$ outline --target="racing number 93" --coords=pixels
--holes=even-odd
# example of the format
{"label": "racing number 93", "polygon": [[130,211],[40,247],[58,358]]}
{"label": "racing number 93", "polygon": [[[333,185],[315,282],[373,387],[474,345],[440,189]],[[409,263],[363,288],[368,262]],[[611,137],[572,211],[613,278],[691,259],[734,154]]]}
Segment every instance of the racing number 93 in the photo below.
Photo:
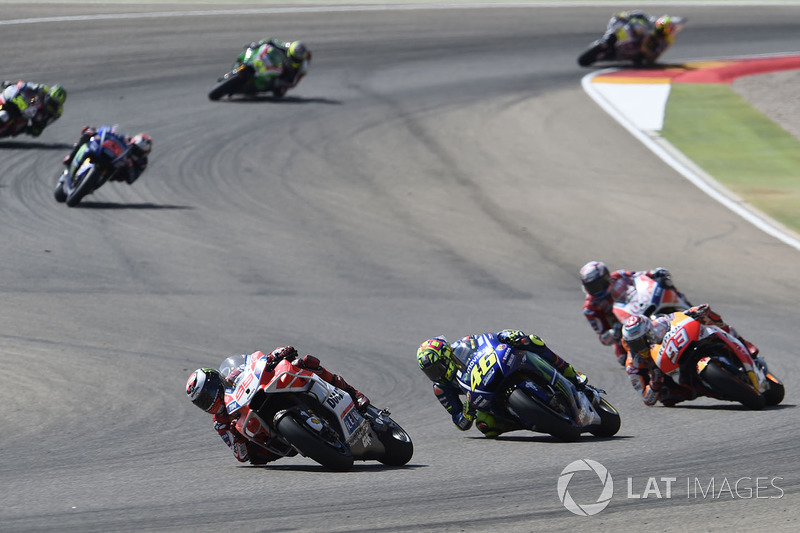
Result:
{"label": "racing number 93", "polygon": [[470,375],[470,383],[471,389],[475,390],[481,383],[486,374],[490,371],[493,366],[499,362],[495,351],[493,349],[492,351],[483,355],[477,362],[473,368]]}

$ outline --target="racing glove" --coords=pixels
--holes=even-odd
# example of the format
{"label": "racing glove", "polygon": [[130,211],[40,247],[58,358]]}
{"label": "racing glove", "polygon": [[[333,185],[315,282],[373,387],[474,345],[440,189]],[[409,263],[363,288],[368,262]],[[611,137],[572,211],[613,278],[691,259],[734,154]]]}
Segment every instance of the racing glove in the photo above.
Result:
{"label": "racing glove", "polygon": [[667,269],[659,267],[655,269],[650,272],[650,277],[655,280],[661,285],[666,288],[673,288],[673,284],[671,278],[671,274]]}

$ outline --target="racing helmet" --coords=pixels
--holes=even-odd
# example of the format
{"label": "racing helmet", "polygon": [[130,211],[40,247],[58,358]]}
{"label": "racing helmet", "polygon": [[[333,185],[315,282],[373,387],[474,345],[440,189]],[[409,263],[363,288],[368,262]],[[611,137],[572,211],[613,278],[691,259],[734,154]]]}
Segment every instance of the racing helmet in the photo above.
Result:
{"label": "racing helmet", "polygon": [[444,337],[437,337],[424,341],[417,350],[417,361],[420,368],[423,372],[431,381],[436,382],[444,380],[449,380],[455,372],[456,368],[453,351],[450,345]]}
{"label": "racing helmet", "polygon": [[643,316],[635,315],[628,318],[624,324],[622,330],[622,338],[626,343],[631,353],[638,354],[649,350],[654,341],[654,334],[651,320]]}
{"label": "racing helmet", "polygon": [[187,381],[187,387],[186,391],[193,404],[207,412],[214,414],[220,413],[224,407],[224,399],[225,389],[222,377],[217,370],[210,368],[200,368],[192,373]]}
{"label": "racing helmet", "polygon": [[47,96],[49,101],[57,103],[59,105],[63,105],[67,97],[67,92],[61,85],[57,84],[52,86],[48,92]]}
{"label": "racing helmet", "polygon": [[308,58],[308,52],[307,48],[303,42],[299,41],[295,41],[290,44],[287,52],[287,56],[294,66],[299,66],[302,62]]}
{"label": "racing helmet", "polygon": [[663,15],[656,20],[655,25],[655,30],[656,34],[666,37],[671,37],[676,33],[677,27],[676,23],[671,16],[667,15]]}
{"label": "racing helmet", "polygon": [[603,262],[595,261],[591,261],[583,266],[580,271],[580,275],[584,290],[588,294],[594,297],[601,298],[608,296],[610,284],[610,273],[607,267]]}
{"label": "racing helmet", "polygon": [[150,136],[146,134],[140,133],[133,137],[130,142],[132,154],[137,160],[150,154],[152,145],[152,140]]}

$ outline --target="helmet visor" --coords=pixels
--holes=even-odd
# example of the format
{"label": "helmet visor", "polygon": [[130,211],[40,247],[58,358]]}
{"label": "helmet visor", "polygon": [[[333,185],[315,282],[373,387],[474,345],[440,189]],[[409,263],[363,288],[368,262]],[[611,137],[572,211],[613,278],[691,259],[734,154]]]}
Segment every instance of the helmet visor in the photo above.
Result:
{"label": "helmet visor", "polygon": [[647,341],[647,337],[648,336],[644,335],[638,338],[626,341],[631,353],[638,354],[644,352],[649,352],[650,347]]}
{"label": "helmet visor", "polygon": [[594,280],[584,283],[584,286],[587,292],[592,295],[598,295],[603,293],[608,287],[610,283],[608,277],[602,276]]}
{"label": "helmet visor", "polygon": [[440,381],[445,377],[447,369],[441,362],[438,362],[425,367],[422,369],[423,373],[432,381],[436,382]]}

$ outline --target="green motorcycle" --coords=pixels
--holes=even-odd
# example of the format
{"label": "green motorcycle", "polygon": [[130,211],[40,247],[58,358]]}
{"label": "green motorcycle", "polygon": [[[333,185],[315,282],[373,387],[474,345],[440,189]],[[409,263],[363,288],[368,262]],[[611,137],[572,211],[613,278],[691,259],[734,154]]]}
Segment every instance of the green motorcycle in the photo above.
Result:
{"label": "green motorcycle", "polygon": [[265,43],[253,43],[239,55],[233,69],[218,80],[218,85],[209,93],[209,97],[213,102],[224,96],[230,96],[237,94],[254,95],[260,93],[272,93],[275,98],[282,98],[285,94],[287,88],[282,81],[284,70],[285,52],[269,42]]}

